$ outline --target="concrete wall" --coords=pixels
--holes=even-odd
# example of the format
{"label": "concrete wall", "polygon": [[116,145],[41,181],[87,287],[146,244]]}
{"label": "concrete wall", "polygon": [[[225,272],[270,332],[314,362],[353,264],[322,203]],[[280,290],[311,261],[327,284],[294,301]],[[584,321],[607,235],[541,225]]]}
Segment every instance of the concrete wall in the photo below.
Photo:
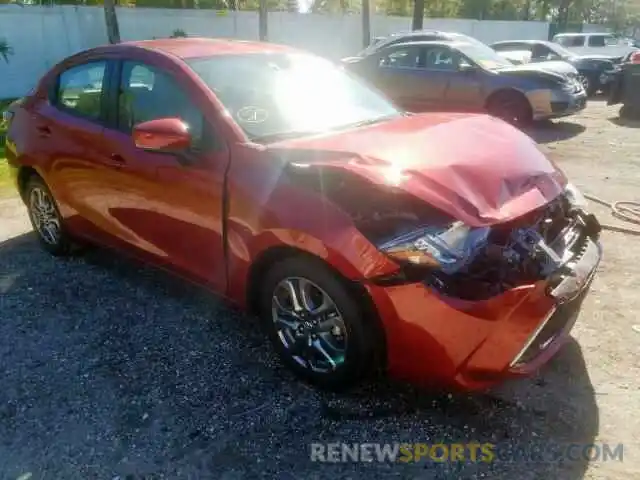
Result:
{"label": "concrete wall", "polygon": [[[60,60],[73,53],[106,43],[103,9],[94,7],[55,6],[49,7],[2,5],[0,9],[0,38],[6,39],[14,51],[7,64],[0,59],[0,98],[9,98],[23,95],[33,87],[40,76]],[[258,12],[230,12],[226,13],[203,10],[136,9],[119,8],[117,12],[123,41],[147,39],[155,37],[168,37],[178,28],[190,35],[258,40]],[[274,12],[269,14],[269,41],[293,45],[333,59],[355,54],[362,49],[361,20],[359,15],[329,15]],[[425,27],[468,34],[487,42],[509,39],[547,39],[548,24],[544,22],[483,21],[456,19],[425,19]],[[375,16],[372,21],[373,36],[382,36],[394,32],[410,30],[411,18]]]}

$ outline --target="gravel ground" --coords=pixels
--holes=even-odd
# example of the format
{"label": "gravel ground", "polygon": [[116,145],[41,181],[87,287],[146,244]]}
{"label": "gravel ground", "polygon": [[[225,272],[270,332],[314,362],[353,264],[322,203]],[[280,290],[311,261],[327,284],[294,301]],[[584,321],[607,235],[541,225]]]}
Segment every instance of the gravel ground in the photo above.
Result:
{"label": "gravel ground", "polygon": [[[255,478],[302,479],[325,478],[420,478],[619,479],[640,478],[640,364],[638,358],[640,298],[635,294],[640,284],[640,239],[617,233],[604,233],[605,261],[581,312],[573,339],[537,377],[510,383],[492,392],[471,396],[435,394],[389,383],[370,385],[348,395],[320,394],[294,380],[276,361],[253,320],[220,304],[210,295],[160,272],[97,249],[81,259],[59,260],[42,253],[29,233],[23,207],[15,199],[0,201],[0,346],[3,385],[0,391],[0,478],[14,479]],[[617,110],[594,101],[584,113],[532,133],[581,188],[607,199],[637,199],[640,141],[637,125],[616,125]],[[311,442],[469,442],[497,442],[501,452],[564,442],[624,444],[624,461],[524,462],[506,458],[491,463],[327,464],[309,461]],[[602,220],[611,221],[607,211],[596,209]]]}

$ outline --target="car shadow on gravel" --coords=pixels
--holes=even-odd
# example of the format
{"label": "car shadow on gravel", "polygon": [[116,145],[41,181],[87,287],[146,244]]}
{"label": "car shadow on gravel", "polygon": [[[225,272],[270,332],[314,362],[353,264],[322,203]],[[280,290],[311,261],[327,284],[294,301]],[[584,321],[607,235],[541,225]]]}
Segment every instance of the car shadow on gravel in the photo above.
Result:
{"label": "car shadow on gravel", "polygon": [[[255,321],[225,306],[208,293],[160,271],[101,250],[92,250],[82,258],[56,259],[42,252],[30,234],[0,244],[0,355],[4,369],[0,401],[0,477],[14,478],[30,472],[33,478],[111,478],[137,474],[137,478],[358,478],[399,476],[405,478],[583,478],[587,463],[583,460],[549,461],[559,452],[558,445],[565,442],[593,443],[598,430],[598,409],[581,350],[576,342],[570,342],[537,378],[511,382],[494,391],[473,395],[431,393],[389,381],[378,381],[345,395],[322,393],[303,385],[280,366]],[[491,462],[411,462],[327,463],[310,461],[310,447],[313,442],[374,443],[450,443],[488,442],[496,445],[496,458]]]}
{"label": "car shadow on gravel", "polygon": [[628,114],[625,114],[621,111],[617,117],[608,118],[609,122],[621,127],[632,128],[640,128],[640,115],[638,115],[634,118]]}
{"label": "car shadow on gravel", "polygon": [[543,121],[541,122],[536,122],[533,126],[525,128],[524,130],[529,136],[539,144],[543,144],[570,139],[584,132],[586,129],[583,125],[566,121]]}

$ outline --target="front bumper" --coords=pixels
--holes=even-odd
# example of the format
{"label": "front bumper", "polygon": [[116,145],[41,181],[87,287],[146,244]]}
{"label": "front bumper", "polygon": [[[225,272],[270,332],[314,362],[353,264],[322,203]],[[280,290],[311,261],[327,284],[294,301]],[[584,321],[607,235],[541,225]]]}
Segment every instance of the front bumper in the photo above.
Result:
{"label": "front bumper", "polygon": [[454,300],[444,297],[420,283],[384,287],[370,284],[367,288],[379,311],[386,331],[388,372],[391,376],[418,384],[468,390],[485,388],[510,378],[531,374],[550,359],[566,341],[579,313],[581,304],[589,289],[602,255],[602,250],[598,240],[589,239],[587,248],[570,267],[576,275],[567,277],[555,285],[545,281],[507,291],[496,297],[476,302]]}
{"label": "front bumper", "polygon": [[588,94],[582,89],[572,93],[559,90],[548,90],[533,92],[528,96],[533,112],[533,119],[537,121],[565,117],[575,114],[586,108]]}

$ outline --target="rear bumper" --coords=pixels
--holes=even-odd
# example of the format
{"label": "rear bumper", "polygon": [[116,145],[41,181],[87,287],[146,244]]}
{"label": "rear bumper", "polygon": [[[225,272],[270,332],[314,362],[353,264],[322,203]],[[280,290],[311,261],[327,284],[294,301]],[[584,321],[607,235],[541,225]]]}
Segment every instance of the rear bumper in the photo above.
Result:
{"label": "rear bumper", "polygon": [[391,376],[417,384],[467,390],[486,388],[513,377],[530,375],[552,358],[569,337],[569,333],[577,318],[581,304],[589,289],[602,255],[600,243],[590,240],[589,253],[582,256],[572,268],[577,272],[573,281],[565,279],[554,287],[547,282],[541,282],[507,291],[497,297],[477,302],[466,302],[446,298],[420,283],[387,287],[367,285],[369,292],[379,310],[386,332],[388,372]]}

